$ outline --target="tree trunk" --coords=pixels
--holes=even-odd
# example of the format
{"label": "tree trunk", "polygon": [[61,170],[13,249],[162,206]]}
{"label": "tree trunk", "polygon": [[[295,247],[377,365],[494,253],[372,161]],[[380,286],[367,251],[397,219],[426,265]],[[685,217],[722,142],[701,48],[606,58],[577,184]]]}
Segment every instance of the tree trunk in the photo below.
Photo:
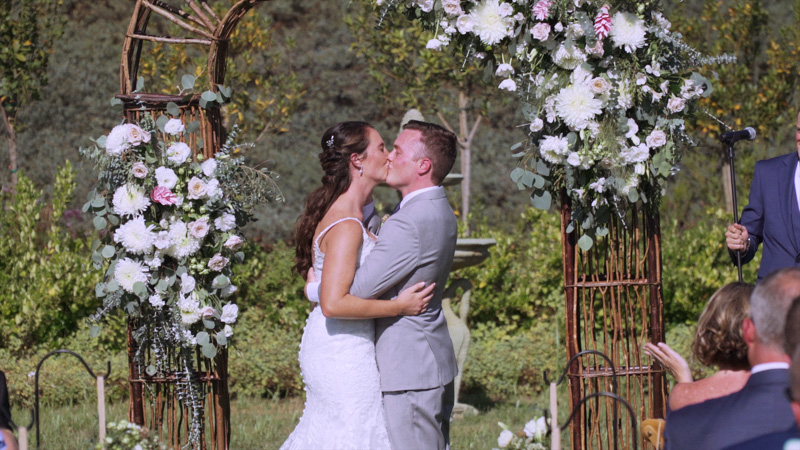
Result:
{"label": "tree trunk", "polygon": [[14,129],[13,116],[8,115],[4,107],[0,103],[0,112],[6,132],[8,136],[9,158],[9,169],[11,172],[11,187],[16,186],[18,180],[17,177],[17,136]]}

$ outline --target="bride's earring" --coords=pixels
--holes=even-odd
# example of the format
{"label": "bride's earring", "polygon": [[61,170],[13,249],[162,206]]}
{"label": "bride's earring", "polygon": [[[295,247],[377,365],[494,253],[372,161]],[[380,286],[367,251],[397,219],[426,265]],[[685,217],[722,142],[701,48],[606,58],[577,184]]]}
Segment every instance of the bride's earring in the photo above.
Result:
{"label": "bride's earring", "polygon": [[363,176],[363,166],[360,166],[359,168],[359,172],[360,176]]}

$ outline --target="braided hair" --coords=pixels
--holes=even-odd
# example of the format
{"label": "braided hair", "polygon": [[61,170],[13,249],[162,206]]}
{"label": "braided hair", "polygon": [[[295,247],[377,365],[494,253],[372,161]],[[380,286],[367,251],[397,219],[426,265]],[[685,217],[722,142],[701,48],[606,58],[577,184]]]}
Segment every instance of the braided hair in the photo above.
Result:
{"label": "braided hair", "polygon": [[324,174],[321,181],[322,185],[306,197],[304,212],[298,219],[295,231],[296,252],[294,269],[305,278],[312,265],[312,252],[313,238],[316,228],[335,200],[349,188],[351,181],[349,165],[351,154],[363,154],[369,146],[369,129],[374,128],[366,122],[351,121],[337,124],[328,129],[323,135],[321,141],[322,152],[318,155]]}

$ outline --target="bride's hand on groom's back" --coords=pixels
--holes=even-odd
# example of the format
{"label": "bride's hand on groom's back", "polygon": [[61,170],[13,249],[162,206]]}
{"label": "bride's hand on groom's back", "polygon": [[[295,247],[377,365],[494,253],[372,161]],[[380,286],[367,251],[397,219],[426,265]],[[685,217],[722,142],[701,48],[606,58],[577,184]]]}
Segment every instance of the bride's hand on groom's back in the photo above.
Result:
{"label": "bride's hand on groom's back", "polygon": [[426,311],[429,303],[433,296],[433,291],[435,287],[435,282],[426,287],[424,282],[420,282],[407,288],[401,292],[395,301],[401,304],[401,315],[410,316],[416,316]]}

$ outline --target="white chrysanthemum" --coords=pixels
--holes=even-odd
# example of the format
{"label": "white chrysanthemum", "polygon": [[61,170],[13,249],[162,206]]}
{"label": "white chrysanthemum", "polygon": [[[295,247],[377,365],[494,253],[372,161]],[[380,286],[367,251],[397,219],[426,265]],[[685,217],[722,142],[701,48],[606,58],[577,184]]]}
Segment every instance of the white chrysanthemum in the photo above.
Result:
{"label": "white chrysanthemum", "polygon": [[228,231],[232,229],[236,226],[235,216],[233,214],[225,213],[222,216],[215,219],[214,224],[215,228],[221,231]]}
{"label": "white chrysanthemum", "polygon": [[150,200],[139,187],[127,184],[121,186],[115,191],[112,202],[116,214],[123,216],[128,216],[132,217],[141,214],[150,204]]}
{"label": "white chrysanthemum", "polygon": [[587,58],[585,52],[574,45],[569,47],[562,44],[556,50],[553,56],[554,63],[560,67],[567,70],[573,70],[581,64],[586,61]]}
{"label": "white chrysanthemum", "polygon": [[483,0],[471,13],[474,23],[474,31],[483,43],[489,45],[494,45],[510,35],[513,31],[514,20],[510,17],[502,15],[504,11],[501,7],[499,0]]}
{"label": "white chrysanthemum", "polygon": [[189,256],[193,254],[200,249],[201,245],[200,241],[192,237],[188,232],[188,228],[184,222],[180,221],[177,221],[170,225],[169,236],[171,245],[166,251],[167,254],[179,260]]}
{"label": "white chrysanthemum", "polygon": [[128,139],[130,134],[129,131],[130,124],[122,124],[113,128],[106,139],[105,144],[106,153],[113,156],[118,156],[131,147],[131,144]]}
{"label": "white chrysanthemum", "polygon": [[218,166],[217,162],[215,158],[210,158],[201,163],[201,168],[204,174],[208,177],[213,176]]}
{"label": "white chrysanthemum", "polygon": [[161,231],[156,234],[153,244],[157,249],[162,250],[166,249],[171,245],[168,231]]}
{"label": "white chrysanthemum", "polygon": [[156,236],[153,232],[154,225],[147,226],[143,217],[139,216],[122,224],[115,232],[113,238],[115,242],[121,243],[128,253],[137,254],[146,254],[151,253]]}
{"label": "white chrysanthemum", "polygon": [[632,53],[644,45],[646,41],[644,21],[638,18],[635,14],[624,12],[617,12],[612,18],[612,26],[609,35],[615,47],[622,48],[628,53]]}
{"label": "white chrysanthemum", "polygon": [[569,153],[568,140],[565,136],[557,135],[559,136],[544,136],[544,138],[539,141],[539,149],[540,153],[545,160],[553,164],[560,164],[563,160],[565,155]]}
{"label": "white chrysanthemum", "polygon": [[176,304],[181,315],[181,321],[185,324],[190,325],[200,320],[201,316],[198,302],[193,294],[185,298],[182,294]]}
{"label": "white chrysanthemum", "polygon": [[152,295],[148,298],[149,303],[155,308],[159,308],[165,305],[165,303],[162,297],[157,293]]}
{"label": "white chrysanthemum", "polygon": [[178,142],[171,145],[167,150],[166,155],[169,161],[170,161],[177,165],[183,164],[188,158],[191,154],[191,149],[186,143]]}
{"label": "white chrysanthemum", "polygon": [[589,121],[602,112],[602,101],[594,98],[594,95],[588,86],[582,85],[572,85],[560,91],[555,100],[555,110],[559,117],[573,130],[581,130],[587,128]]}
{"label": "white chrysanthemum", "polygon": [[502,81],[498,87],[501,90],[507,90],[512,92],[516,91],[517,87],[516,82],[513,80],[509,78]]}
{"label": "white chrysanthemum", "polygon": [[121,287],[126,291],[133,294],[133,287],[136,282],[147,283],[148,277],[149,269],[139,262],[129,258],[125,258],[117,262],[114,273],[114,278]]}
{"label": "white chrysanthemum", "polygon": [[222,311],[220,318],[220,321],[227,324],[231,324],[235,322],[238,316],[238,306],[235,304],[230,304],[230,303],[223,306]]}

